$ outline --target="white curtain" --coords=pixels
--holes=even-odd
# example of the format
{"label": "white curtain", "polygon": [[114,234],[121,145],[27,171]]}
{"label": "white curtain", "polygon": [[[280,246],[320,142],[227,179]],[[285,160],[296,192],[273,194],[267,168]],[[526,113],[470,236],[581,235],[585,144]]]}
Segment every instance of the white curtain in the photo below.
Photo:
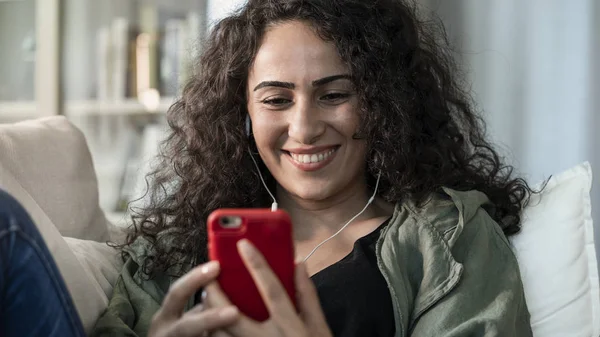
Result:
{"label": "white curtain", "polygon": [[208,0],[208,23],[210,28],[217,22],[241,7],[248,1],[245,0]]}
{"label": "white curtain", "polygon": [[[591,163],[596,176],[600,178],[600,134],[595,131],[600,128],[600,0],[420,0],[425,9],[436,13],[445,25],[458,57],[466,71],[477,106],[486,118],[490,135],[510,161],[532,184],[586,160]],[[597,252],[600,253],[600,185],[594,181],[592,196],[593,217],[596,221],[595,230]]]}

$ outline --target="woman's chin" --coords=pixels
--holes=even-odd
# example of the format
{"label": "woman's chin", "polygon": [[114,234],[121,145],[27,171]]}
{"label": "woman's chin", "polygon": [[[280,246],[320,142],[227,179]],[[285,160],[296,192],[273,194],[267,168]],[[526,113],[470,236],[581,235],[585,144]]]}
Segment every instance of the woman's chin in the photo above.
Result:
{"label": "woman's chin", "polygon": [[291,195],[305,202],[317,202],[322,201],[329,198],[331,193],[330,193],[329,189],[324,187],[323,185],[317,186],[304,185],[300,188],[297,188],[289,190],[288,191]]}

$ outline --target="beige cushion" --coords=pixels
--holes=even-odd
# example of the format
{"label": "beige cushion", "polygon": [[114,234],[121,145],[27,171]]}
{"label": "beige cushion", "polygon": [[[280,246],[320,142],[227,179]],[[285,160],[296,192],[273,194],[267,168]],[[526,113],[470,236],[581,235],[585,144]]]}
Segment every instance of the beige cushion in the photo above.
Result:
{"label": "beige cushion", "polygon": [[86,332],[90,331],[102,311],[106,308],[112,287],[108,287],[104,279],[108,282],[114,282],[121,268],[116,252],[103,243],[88,241],[87,246],[79,240],[63,238],[50,219],[31,196],[19,185],[15,179],[5,172],[2,172],[3,188],[9,190],[11,194],[19,195],[19,201],[26,209],[37,226],[49,250],[53,257],[69,291]]}
{"label": "beige cushion", "polygon": [[123,265],[119,251],[104,243],[67,237],[65,240],[71,250],[75,255],[88,276],[90,283],[94,285],[98,293],[102,298],[107,300],[111,297],[113,287],[118,277]]}
{"label": "beige cushion", "polygon": [[[91,158],[83,134],[63,117],[51,117],[42,119],[14,124],[0,125],[0,187],[15,197],[25,208],[38,228],[55,261],[73,300],[86,332],[90,331],[101,312],[105,309],[122,266],[118,252],[104,243],[110,237],[106,219],[98,204],[98,189]],[[62,237],[71,236],[90,240]]]}
{"label": "beige cushion", "polygon": [[[21,201],[25,192],[34,200],[39,208],[58,229],[63,236],[100,241],[109,240],[107,221],[99,206],[97,181],[90,154],[83,134],[64,117],[54,116],[30,121],[0,125],[0,186]],[[14,188],[15,184],[21,188]]]}

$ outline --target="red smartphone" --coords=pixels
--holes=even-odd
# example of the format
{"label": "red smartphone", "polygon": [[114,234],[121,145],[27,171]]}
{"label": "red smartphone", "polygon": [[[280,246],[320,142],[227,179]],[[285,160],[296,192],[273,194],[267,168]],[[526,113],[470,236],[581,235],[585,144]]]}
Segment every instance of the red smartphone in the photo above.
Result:
{"label": "red smartphone", "polygon": [[254,281],[239,255],[236,244],[240,239],[248,239],[262,254],[280,281],[294,305],[296,304],[295,297],[294,270],[295,270],[291,220],[288,214],[282,210],[272,211],[268,209],[220,209],[211,213],[208,220],[209,259],[219,261],[221,267],[218,279],[219,285],[230,300],[244,314],[257,321],[266,321],[270,316]]}

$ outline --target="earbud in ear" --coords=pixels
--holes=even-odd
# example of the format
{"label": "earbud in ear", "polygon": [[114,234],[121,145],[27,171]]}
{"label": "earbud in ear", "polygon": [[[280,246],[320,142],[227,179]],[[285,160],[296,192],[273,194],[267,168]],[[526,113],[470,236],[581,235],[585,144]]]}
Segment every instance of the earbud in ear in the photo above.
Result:
{"label": "earbud in ear", "polygon": [[250,115],[246,115],[246,120],[245,122],[246,134],[249,138],[251,134],[251,120],[249,116]]}

